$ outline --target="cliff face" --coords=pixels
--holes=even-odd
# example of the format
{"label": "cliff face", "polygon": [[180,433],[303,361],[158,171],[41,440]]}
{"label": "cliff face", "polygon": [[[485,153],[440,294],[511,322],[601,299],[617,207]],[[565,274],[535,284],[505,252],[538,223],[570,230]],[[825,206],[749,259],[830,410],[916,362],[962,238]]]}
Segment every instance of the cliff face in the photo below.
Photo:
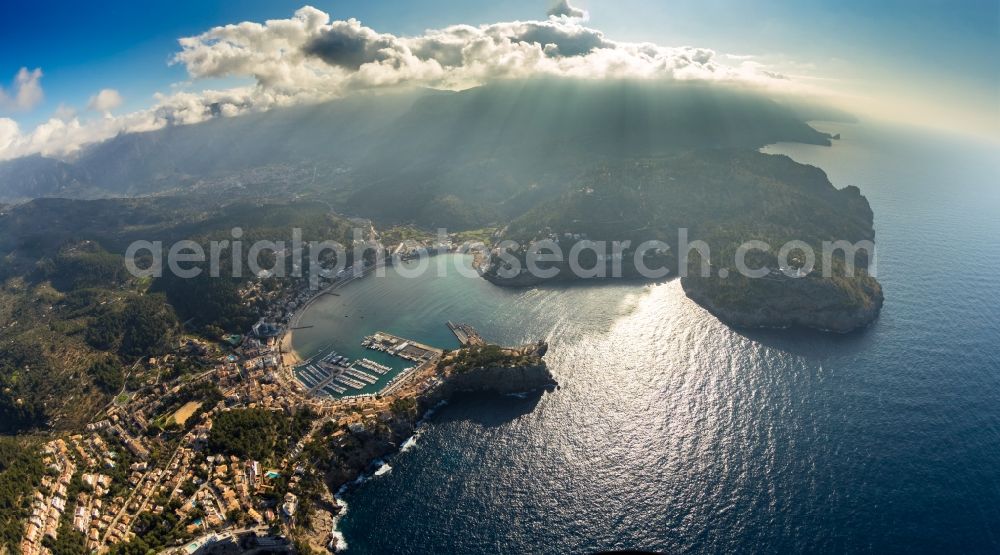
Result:
{"label": "cliff face", "polygon": [[[839,333],[845,333],[865,327],[878,318],[884,301],[881,285],[874,279],[863,275],[851,284],[820,278],[789,279],[778,282],[759,280],[749,283],[734,299],[732,294],[720,294],[719,280],[715,278],[683,278],[681,282],[686,295],[728,325],[745,328],[806,328]],[[491,274],[483,274],[484,278],[495,285],[505,287],[531,287],[544,281],[525,273],[507,280]],[[572,281],[564,273],[548,281]]]}
{"label": "cliff face", "polygon": [[757,280],[743,291],[743,297],[735,300],[719,294],[715,287],[717,280],[713,278],[684,278],[681,283],[687,296],[724,322],[735,327],[754,328],[786,328],[799,327],[841,333],[845,333],[865,327],[877,318],[884,301],[881,285],[867,275],[847,281],[811,277],[778,281]]}
{"label": "cliff face", "polygon": [[[517,266],[512,258],[523,264],[531,240],[556,241],[565,257],[580,240],[603,242],[602,251],[580,260],[582,269],[615,261],[612,241],[629,242],[634,249],[622,246],[620,263],[624,278],[634,277],[635,255],[641,254],[646,268],[668,268],[673,275],[700,275],[701,252],[688,247],[693,239],[711,247],[705,255],[714,275],[733,276],[683,279],[686,294],[725,322],[739,327],[805,327],[844,333],[869,324],[878,314],[882,305],[882,290],[875,279],[865,274],[871,249],[863,248],[875,238],[872,209],[858,187],[835,188],[821,169],[798,163],[789,158],[742,150],[712,149],[626,163],[609,162],[598,171],[587,172],[574,182],[574,189],[557,199],[539,205],[508,225],[498,236],[491,256],[479,265],[485,279],[499,286],[530,287],[542,281],[526,272],[504,279],[502,270]],[[799,250],[791,250],[792,259],[782,260],[781,248],[793,238],[810,246],[819,260],[808,278],[785,280],[779,269],[785,266],[804,267]],[[744,259],[750,268],[771,268],[772,274],[760,279],[742,279],[735,264],[742,245],[751,238],[771,246],[752,250]],[[652,237],[666,243],[671,248],[641,253],[634,250]],[[830,261],[822,260],[825,244],[844,242],[858,248],[833,252]],[[553,280],[575,279],[563,264]],[[862,268],[861,276],[848,277],[847,267]],[[521,246],[517,249],[499,248],[509,239]],[[679,267],[686,250],[688,268]],[[680,235],[683,228],[691,235]]]}
{"label": "cliff face", "polygon": [[492,345],[481,345],[466,347],[450,354],[440,363],[444,378],[444,384],[439,388],[438,399],[444,399],[461,392],[477,392],[502,394],[517,393],[552,387],[557,385],[543,358],[549,347],[544,341],[515,348],[503,348]]}
{"label": "cliff face", "polygon": [[449,376],[447,384],[442,388],[442,393],[448,396],[462,392],[482,392],[502,394],[518,393],[556,386],[556,382],[544,362],[527,366],[505,367],[496,366],[473,369],[462,373],[456,373]]}

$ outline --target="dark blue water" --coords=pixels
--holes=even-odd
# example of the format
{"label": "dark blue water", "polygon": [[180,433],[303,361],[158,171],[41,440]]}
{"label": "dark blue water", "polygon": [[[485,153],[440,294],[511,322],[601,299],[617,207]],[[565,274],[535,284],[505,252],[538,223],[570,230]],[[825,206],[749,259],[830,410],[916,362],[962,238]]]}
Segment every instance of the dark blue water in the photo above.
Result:
{"label": "dark blue water", "polygon": [[[681,553],[917,553],[1000,553],[1000,271],[1000,152],[972,144],[848,125],[834,148],[780,145],[771,149],[826,169],[835,185],[860,185],[875,210],[879,249],[877,271],[887,299],[881,318],[869,329],[844,337],[802,332],[735,332],[683,297],[678,282],[506,291],[464,278],[358,284],[357,299],[391,307],[411,319],[396,325],[420,339],[447,341],[443,320],[470,321],[491,339],[507,342],[546,337],[551,345],[549,364],[563,388],[541,396],[466,399],[440,410],[410,448],[389,460],[392,469],[348,493],[349,512],[340,525],[352,553],[580,553],[612,549],[645,549]],[[374,327],[393,326],[388,316]]]}

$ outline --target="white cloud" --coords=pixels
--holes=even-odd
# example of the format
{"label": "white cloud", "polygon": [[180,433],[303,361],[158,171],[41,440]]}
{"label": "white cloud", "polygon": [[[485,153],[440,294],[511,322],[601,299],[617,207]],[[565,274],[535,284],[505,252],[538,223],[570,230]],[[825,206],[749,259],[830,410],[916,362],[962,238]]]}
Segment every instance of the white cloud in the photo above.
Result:
{"label": "white cloud", "polygon": [[712,50],[692,47],[667,47],[649,43],[618,42],[607,38],[601,31],[585,26],[580,19],[566,15],[581,12],[568,4],[558,5],[549,19],[542,21],[518,21],[476,26],[456,25],[410,37],[381,33],[354,19],[331,22],[327,14],[309,6],[299,10],[289,19],[215,27],[200,35],[180,39],[181,50],[173,62],[183,64],[192,78],[233,77],[253,77],[260,87],[280,96],[329,97],[360,89],[407,85],[457,89],[505,78],[520,78],[543,75],[583,78],[637,78],[692,79],[765,83],[772,78],[747,64],[730,65]]}
{"label": "white cloud", "polygon": [[71,120],[76,117],[77,113],[76,109],[61,102],[51,117],[65,121]]}
{"label": "white cloud", "polygon": [[[328,14],[306,5],[288,19],[246,22],[213,28],[199,35],[179,39],[180,50],[171,61],[184,66],[193,82],[208,78],[251,78],[256,85],[225,90],[191,91],[176,89],[170,94],[156,94],[152,108],[115,117],[106,114],[122,102],[117,92],[107,89],[92,98],[89,107],[107,116],[89,120],[56,116],[28,133],[7,129],[0,147],[0,160],[37,152],[61,156],[78,150],[83,144],[107,139],[118,133],[151,130],[167,125],[196,123],[214,117],[227,117],[276,107],[329,100],[355,91],[404,86],[461,89],[498,80],[548,76],[594,79],[622,78],[636,79],[695,80],[743,84],[787,90],[793,82],[756,61],[717,55],[713,50],[687,46],[671,47],[648,43],[619,42],[584,24],[586,14],[562,1],[546,20],[504,22],[477,26],[456,25],[408,37],[379,32],[354,19],[332,21]],[[42,74],[22,71],[37,80]]]}
{"label": "white cloud", "polygon": [[20,137],[20,131],[17,122],[9,118],[0,118],[0,152],[4,151]]}
{"label": "white cloud", "polygon": [[546,13],[551,17],[563,17],[586,20],[589,19],[589,15],[587,11],[572,6],[567,0],[560,0]]}
{"label": "white cloud", "polygon": [[40,67],[30,71],[23,66],[16,75],[9,92],[0,87],[0,109],[23,111],[32,109],[43,100],[44,94],[40,81],[43,75]]}
{"label": "white cloud", "polygon": [[88,109],[107,114],[117,108],[122,104],[123,100],[119,92],[113,89],[103,89],[95,95],[91,97],[87,105]]}

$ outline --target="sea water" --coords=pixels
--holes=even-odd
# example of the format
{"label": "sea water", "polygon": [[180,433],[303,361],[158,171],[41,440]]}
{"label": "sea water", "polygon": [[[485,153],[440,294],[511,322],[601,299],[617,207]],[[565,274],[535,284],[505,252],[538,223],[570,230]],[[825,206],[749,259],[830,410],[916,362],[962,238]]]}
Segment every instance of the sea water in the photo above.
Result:
{"label": "sea water", "polygon": [[344,492],[351,508],[339,525],[352,553],[580,553],[616,549],[646,549],[673,553],[906,552],[1000,553],[1000,158],[995,146],[862,125],[827,125],[821,129],[843,133],[833,147],[777,145],[767,149],[825,169],[836,186],[858,185],[873,205],[878,247],[877,273],[887,297],[881,317],[870,328],[844,336],[801,331],[742,331],[731,329],[687,299],[676,280],[659,283],[626,282],[510,290],[452,273],[447,278],[367,278],[320,302],[309,317],[317,327],[296,333],[296,347],[306,353],[335,338],[354,346],[364,335],[380,329],[446,348],[457,346],[444,321],[472,323],[490,341],[512,344],[545,338],[551,345],[547,359],[561,389],[542,395],[467,398],[443,406],[405,451],[390,458],[392,470]]}

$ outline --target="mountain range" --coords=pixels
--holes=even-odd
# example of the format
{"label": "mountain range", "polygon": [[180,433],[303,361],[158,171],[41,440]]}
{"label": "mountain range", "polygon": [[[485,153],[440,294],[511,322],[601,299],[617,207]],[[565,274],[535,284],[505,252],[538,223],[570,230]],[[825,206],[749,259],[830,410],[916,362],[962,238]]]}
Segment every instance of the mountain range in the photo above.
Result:
{"label": "mountain range", "polygon": [[194,189],[224,196],[316,195],[344,212],[372,217],[379,221],[462,228],[510,220],[538,203],[564,193],[569,182],[605,161],[676,154],[684,150],[714,148],[756,148],[779,141],[829,145],[829,137],[804,123],[799,107],[777,102],[751,91],[696,84],[554,80],[502,82],[458,92],[419,90],[347,98],[314,105],[283,108],[239,117],[216,117],[199,124],[169,126],[156,131],[126,134],[89,146],[63,160],[35,155],[0,163],[0,202],[14,203],[41,197],[90,198],[159,195]]}

